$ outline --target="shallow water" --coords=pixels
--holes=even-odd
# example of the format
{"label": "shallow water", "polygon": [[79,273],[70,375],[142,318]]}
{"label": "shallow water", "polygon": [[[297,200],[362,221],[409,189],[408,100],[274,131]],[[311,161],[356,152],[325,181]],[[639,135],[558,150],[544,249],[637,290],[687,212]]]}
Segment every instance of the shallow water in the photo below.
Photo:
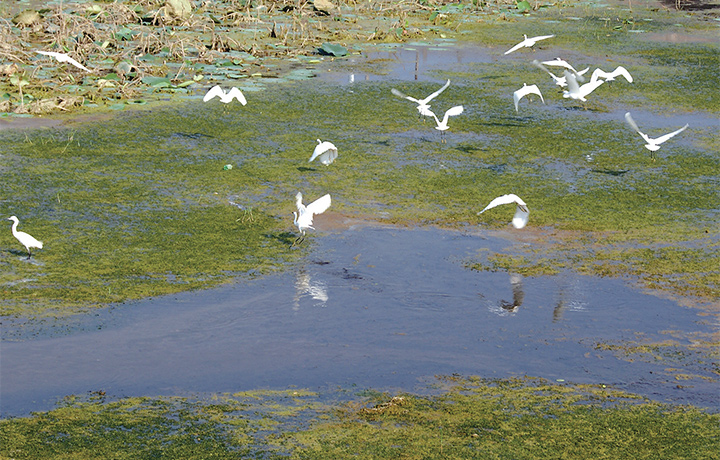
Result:
{"label": "shallow water", "polygon": [[33,338],[2,343],[2,416],[20,415],[32,410],[46,410],[65,395],[104,390],[109,396],[160,395],[237,391],[262,388],[280,389],[295,386],[320,390],[341,387],[419,390],[435,375],[456,373],[489,377],[529,375],[571,382],[602,383],[657,399],[713,407],[717,400],[716,384],[698,379],[683,382],[683,389],[666,367],[681,367],[683,372],[710,376],[691,358],[685,363],[627,361],[595,348],[595,344],[633,341],[655,342],[670,338],[660,331],[672,330],[675,335],[713,330],[698,311],[639,292],[620,280],[588,277],[567,272],[553,277],[523,278],[515,274],[471,271],[462,265],[482,251],[503,249],[510,242],[481,234],[433,229],[404,229],[389,227],[357,227],[311,238],[313,247],[304,261],[289,271],[210,290],[146,300],[106,310],[73,327],[72,333],[49,336],[46,331]]}

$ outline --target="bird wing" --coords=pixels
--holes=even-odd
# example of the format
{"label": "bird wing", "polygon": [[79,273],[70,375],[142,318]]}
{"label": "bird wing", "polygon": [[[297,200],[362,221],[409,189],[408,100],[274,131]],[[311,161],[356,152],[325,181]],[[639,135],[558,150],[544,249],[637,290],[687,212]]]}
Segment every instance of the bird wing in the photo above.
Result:
{"label": "bird wing", "polygon": [[653,144],[654,142],[645,134],[641,131],[640,130],[638,126],[634,120],[631,116],[630,112],[627,112],[625,115],[626,122],[630,125],[630,127],[636,131],[648,144]]}
{"label": "bird wing", "polygon": [[216,97],[224,97],[225,93],[222,88],[218,85],[216,85],[209,90],[203,98],[203,101],[206,102]]}
{"label": "bird wing", "polygon": [[689,124],[686,124],[686,125],[679,129],[673,132],[664,135],[653,140],[653,143],[658,144],[658,145],[663,143],[688,128]]}
{"label": "bird wing", "polygon": [[311,215],[320,214],[327,210],[331,204],[331,195],[327,194],[314,201],[306,206],[306,212],[309,212]]}
{"label": "bird wing", "polygon": [[633,82],[633,78],[629,72],[623,66],[619,66],[610,74],[613,78],[619,75],[622,75],[627,81],[631,83]]}
{"label": "bird wing", "polygon": [[454,106],[446,111],[443,118],[443,123],[446,124],[450,116],[456,116],[462,113],[463,113],[464,109],[463,106]]}
{"label": "bird wing", "polygon": [[575,73],[577,73],[577,71],[566,61],[560,58],[555,58],[554,60],[548,61],[543,61],[542,64],[546,65],[563,67]]}
{"label": "bird wing", "polygon": [[481,211],[477,213],[478,215],[486,211],[486,210],[494,208],[494,207],[506,204],[515,203],[519,206],[527,206],[525,202],[515,194],[508,194],[501,196],[494,199]]}
{"label": "bird wing", "polygon": [[418,102],[426,105],[433,99],[443,92],[450,84],[450,80],[448,79],[446,83],[438,90],[426,97],[426,98],[419,101]]}
{"label": "bird wing", "polygon": [[537,60],[533,60],[533,64],[537,67],[549,74],[555,83],[560,86],[566,86],[566,83],[564,78],[556,76]]}
{"label": "bird wing", "polygon": [[580,89],[576,79],[575,75],[568,71],[569,70],[564,70],[563,74],[566,80],[567,85],[569,93],[574,94],[579,94]]}
{"label": "bird wing", "polygon": [[544,102],[542,95],[536,85],[528,85],[524,84],[524,86],[518,90],[514,92],[514,97],[516,112],[518,109],[518,101],[528,94],[535,94],[539,95]]}
{"label": "bird wing", "polygon": [[391,93],[397,96],[411,101],[416,103],[420,103],[420,100],[411,97],[392,87],[391,92]]}
{"label": "bird wing", "polygon": [[337,151],[337,148],[330,142],[325,141],[318,144],[315,148],[313,154],[308,162],[311,162],[319,156],[329,150],[333,150]]}
{"label": "bird wing", "polygon": [[63,55],[62,59],[58,57],[58,60],[62,62],[66,62],[76,67],[85,71],[90,72],[90,69],[89,69],[80,63],[78,61],[67,55]]}
{"label": "bird wing", "polygon": [[583,85],[579,88],[580,96],[584,97],[588,95],[593,92],[596,88],[603,84],[604,82],[605,81],[599,79],[593,82],[592,81]]}
{"label": "bird wing", "polygon": [[526,89],[525,85],[524,87],[520,89],[515,91],[513,94],[514,103],[516,111],[517,113],[518,111],[518,105],[519,101],[525,94],[525,87]]}
{"label": "bird wing", "polygon": [[301,191],[296,194],[296,207],[299,213],[303,211],[305,208],[305,207],[302,202],[302,198],[303,198]]}
{"label": "bird wing", "polygon": [[227,95],[231,101],[233,97],[237,99],[243,106],[247,104],[247,102],[245,97],[243,93],[238,88],[234,87],[227,93]]}
{"label": "bird wing", "polygon": [[537,36],[532,38],[526,39],[529,41],[531,45],[541,40],[548,39],[553,37],[556,35],[546,35],[542,36]]}
{"label": "bird wing", "polygon": [[526,44],[527,40],[523,40],[523,41],[517,44],[503,54],[507,55],[521,48],[526,46]]}
{"label": "bird wing", "polygon": [[597,81],[600,78],[606,79],[607,78],[609,74],[601,69],[600,68],[596,68],[591,75],[590,83]]}

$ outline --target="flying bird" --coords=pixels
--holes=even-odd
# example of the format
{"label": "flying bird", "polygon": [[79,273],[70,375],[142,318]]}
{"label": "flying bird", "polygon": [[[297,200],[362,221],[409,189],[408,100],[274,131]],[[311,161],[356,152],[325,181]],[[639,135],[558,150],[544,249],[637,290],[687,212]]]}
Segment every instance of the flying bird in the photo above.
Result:
{"label": "flying bird", "polygon": [[26,247],[28,254],[28,261],[31,257],[31,248],[36,248],[43,249],[43,243],[27,233],[21,231],[17,231],[17,228],[19,221],[17,217],[13,215],[7,219],[13,221],[12,228],[12,234],[20,243]]}
{"label": "flying bird", "polygon": [[428,110],[430,114],[435,120],[437,125],[434,129],[441,131],[441,142],[445,144],[445,137],[444,139],[445,131],[449,128],[448,121],[450,116],[457,116],[463,112],[463,106],[456,106],[447,110],[444,115],[442,120],[438,120],[437,116],[433,112]]}
{"label": "flying bird", "polygon": [[554,37],[554,35],[536,36],[538,37],[528,38],[527,35],[523,34],[524,40],[514,46],[503,54],[507,55],[523,47],[531,47],[535,45],[535,43],[541,40],[548,39]]}
{"label": "flying bird", "polygon": [[216,97],[219,97],[221,101],[226,104],[230,103],[233,99],[237,99],[243,106],[247,104],[246,98],[243,94],[239,89],[235,87],[231,88],[228,92],[225,92],[218,84],[209,90],[203,98],[203,101],[206,102]]}
{"label": "flying bird", "polygon": [[513,96],[516,112],[518,112],[518,104],[520,100],[525,96],[529,94],[534,94],[539,95],[541,99],[544,104],[544,99],[537,85],[528,85],[524,83],[522,88],[514,92]]}
{"label": "flying bird", "polygon": [[525,202],[515,194],[507,194],[502,196],[501,196],[494,199],[481,211],[476,214],[479,215],[487,210],[495,207],[501,205],[514,203],[518,206],[512,220],[512,225],[518,229],[525,227],[528,222],[529,216],[529,210]]}
{"label": "flying bird", "polygon": [[648,143],[644,146],[651,151],[651,156],[654,161],[654,152],[660,148],[660,145],[683,131],[689,127],[689,124],[687,124],[681,128],[677,130],[654,139],[649,137],[644,133],[640,131],[637,125],[631,115],[629,111],[625,115],[626,122]]}
{"label": "flying bird", "polygon": [[430,108],[429,102],[443,92],[450,84],[450,80],[446,80],[448,81],[438,90],[423,99],[417,99],[406,95],[400,91],[396,89],[392,88],[391,90],[392,94],[416,103],[418,112],[423,116],[431,116],[432,112],[428,109]]}
{"label": "flying bird", "polygon": [[294,246],[304,240],[307,229],[313,229],[312,224],[314,215],[323,213],[331,206],[331,196],[327,194],[307,205],[303,205],[302,200],[302,193],[298,192],[296,196],[296,202],[297,212],[293,212],[294,218],[294,225],[296,225],[301,234],[295,241],[292,246]]}
{"label": "flying bird", "polygon": [[332,163],[338,156],[337,147],[332,143],[327,141],[323,142],[319,139],[317,139],[318,144],[315,148],[313,153],[309,161],[310,163],[317,158],[319,158],[319,161],[326,166]]}
{"label": "flying bird", "polygon": [[598,87],[605,81],[599,80],[591,81],[581,86],[578,85],[575,75],[566,70],[564,72],[564,77],[566,78],[568,90],[563,92],[563,97],[578,100],[585,102],[586,100],[586,96],[593,92]]}
{"label": "flying bird", "polygon": [[622,66],[618,66],[616,69],[609,73],[602,70],[598,68],[594,70],[591,76],[591,82],[600,78],[604,79],[606,81],[610,81],[614,80],[618,76],[623,76],[629,83],[633,83],[633,78],[629,72]]}
{"label": "flying bird", "polygon": [[40,51],[35,52],[42,55],[49,56],[55,58],[58,62],[63,63],[68,63],[80,69],[88,72],[92,72],[91,70],[84,66],[76,60],[70,57],[68,54],[56,52]]}
{"label": "flying bird", "polygon": [[577,81],[584,82],[583,74],[589,71],[589,67],[580,71],[578,71],[571,65],[566,61],[558,57],[553,60],[547,61],[543,61],[542,64],[551,66],[555,66],[562,67],[569,70],[576,75]]}
{"label": "flying bird", "polygon": [[[555,83],[557,85],[561,87],[567,87],[567,80],[565,76],[559,77],[554,74],[550,71],[541,63],[537,60],[533,60],[533,64],[542,70],[543,70],[549,74]],[[584,75],[588,70],[589,72],[589,67],[575,74],[577,81],[578,77]]]}

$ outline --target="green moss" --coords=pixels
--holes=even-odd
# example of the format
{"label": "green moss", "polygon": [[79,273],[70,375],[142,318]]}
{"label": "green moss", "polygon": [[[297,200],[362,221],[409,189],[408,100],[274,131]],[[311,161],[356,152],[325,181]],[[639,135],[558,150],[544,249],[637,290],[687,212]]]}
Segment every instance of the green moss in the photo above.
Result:
{"label": "green moss", "polygon": [[642,458],[715,458],[720,440],[718,429],[719,416],[690,407],[662,405],[600,385],[560,385],[532,378],[496,380],[454,376],[439,379],[441,390],[436,396],[364,392],[364,396],[329,407],[305,390],[216,396],[209,400],[191,400],[183,398],[129,398],[106,403],[98,393],[83,401],[69,397],[61,408],[23,418],[0,420],[0,456],[20,459],[73,458],[336,458],[615,458],[630,456]]}

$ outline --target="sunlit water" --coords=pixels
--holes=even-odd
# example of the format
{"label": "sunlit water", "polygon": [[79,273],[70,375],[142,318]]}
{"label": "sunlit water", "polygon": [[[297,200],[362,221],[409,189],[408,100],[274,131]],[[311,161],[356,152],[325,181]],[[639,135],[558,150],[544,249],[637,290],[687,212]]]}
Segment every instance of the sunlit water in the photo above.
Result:
{"label": "sunlit water", "polygon": [[321,390],[338,387],[419,390],[437,373],[500,377],[529,375],[570,382],[601,383],[661,400],[714,406],[717,384],[695,378],[678,389],[678,382],[666,367],[681,367],[685,373],[708,374],[690,358],[684,363],[630,361],[594,348],[597,343],[668,340],[662,331],[709,332],[714,326],[696,310],[637,291],[621,280],[589,277],[569,273],[532,278],[500,272],[475,272],[464,265],[484,249],[501,250],[509,242],[479,234],[438,229],[358,228],[311,238],[312,250],[304,261],[286,272],[243,281],[217,289],[157,298],[108,309],[54,335],[42,330],[38,337],[2,343],[2,415],[24,414],[28,411],[50,409],[63,395],[102,391],[112,396],[159,395],[238,391],[261,388],[282,389],[292,386]]}

